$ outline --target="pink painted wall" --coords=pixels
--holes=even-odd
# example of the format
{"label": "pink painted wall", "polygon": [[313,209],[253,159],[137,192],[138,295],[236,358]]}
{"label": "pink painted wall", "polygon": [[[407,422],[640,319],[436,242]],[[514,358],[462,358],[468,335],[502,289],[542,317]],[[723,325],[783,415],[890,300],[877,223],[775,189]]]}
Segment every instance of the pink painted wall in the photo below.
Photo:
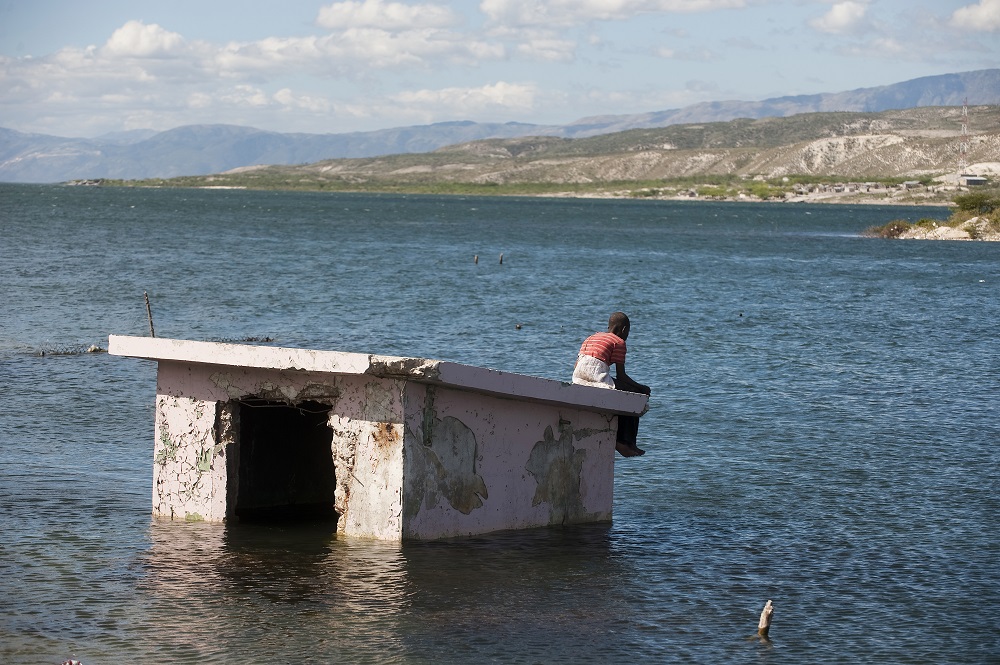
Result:
{"label": "pink painted wall", "polygon": [[404,486],[404,538],[432,538],[556,524],[610,521],[612,516],[614,450],[616,416],[499,398],[419,384],[408,384],[406,395],[406,428]]}

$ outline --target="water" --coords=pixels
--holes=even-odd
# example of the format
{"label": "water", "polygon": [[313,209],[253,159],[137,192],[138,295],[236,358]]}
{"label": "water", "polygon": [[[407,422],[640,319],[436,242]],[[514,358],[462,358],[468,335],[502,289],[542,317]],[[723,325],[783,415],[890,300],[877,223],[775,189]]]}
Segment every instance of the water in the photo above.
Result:
{"label": "water", "polygon": [[[862,229],[900,217],[946,217],[944,209],[629,201],[453,198],[218,191],[171,191],[0,185],[0,663],[98,663],[364,662],[969,663],[1000,662],[1000,546],[998,508],[1000,246],[986,243],[891,241],[860,238]],[[653,389],[652,407],[640,426],[641,459],[617,461],[614,524],[399,545],[338,538],[325,526],[174,524],[150,519],[154,364],[80,351],[113,333],[148,334],[143,292],[149,293],[157,336],[201,339],[267,337],[284,346],[433,357],[566,380],[579,343],[617,308],[632,316],[628,373]],[[758,614],[768,598],[776,607],[770,642],[755,638]]]}

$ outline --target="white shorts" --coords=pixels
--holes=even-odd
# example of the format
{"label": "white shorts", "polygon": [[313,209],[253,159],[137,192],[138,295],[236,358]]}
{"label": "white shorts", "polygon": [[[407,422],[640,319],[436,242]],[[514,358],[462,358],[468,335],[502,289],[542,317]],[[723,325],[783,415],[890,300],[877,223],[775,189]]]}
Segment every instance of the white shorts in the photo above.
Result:
{"label": "white shorts", "polygon": [[595,358],[585,355],[580,355],[573,373],[572,382],[576,384],[588,385],[605,388],[615,388],[614,380],[610,374],[610,369],[609,365]]}

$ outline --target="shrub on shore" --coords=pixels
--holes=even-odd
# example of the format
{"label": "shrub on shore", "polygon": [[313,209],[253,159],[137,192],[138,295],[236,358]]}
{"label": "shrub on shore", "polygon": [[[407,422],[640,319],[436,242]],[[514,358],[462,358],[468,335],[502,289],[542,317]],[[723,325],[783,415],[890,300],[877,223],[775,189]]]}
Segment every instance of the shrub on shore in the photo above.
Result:
{"label": "shrub on shore", "polygon": [[871,227],[865,230],[864,235],[869,237],[892,238],[898,238],[903,234],[911,229],[919,227],[926,228],[932,228],[947,224],[939,220],[923,218],[914,223],[901,219],[893,220],[884,225]]}
{"label": "shrub on shore", "polygon": [[956,196],[953,200],[957,207],[959,214],[964,214],[966,218],[977,216],[995,217],[1000,211],[1000,189],[986,189],[988,190],[975,191]]}
{"label": "shrub on shore", "polygon": [[976,224],[968,226],[968,232],[973,239],[978,239],[985,235],[1000,233],[1000,188],[990,188],[959,195],[954,198],[957,209],[950,218],[949,224],[953,226],[959,226],[975,218]]}
{"label": "shrub on shore", "polygon": [[932,229],[941,226],[963,229],[974,240],[1000,233],[1000,189],[993,188],[956,195],[953,200],[957,208],[946,221],[922,219],[913,224],[903,220],[894,220],[884,225],[871,227],[865,230],[864,235],[869,237],[898,238],[914,228]]}

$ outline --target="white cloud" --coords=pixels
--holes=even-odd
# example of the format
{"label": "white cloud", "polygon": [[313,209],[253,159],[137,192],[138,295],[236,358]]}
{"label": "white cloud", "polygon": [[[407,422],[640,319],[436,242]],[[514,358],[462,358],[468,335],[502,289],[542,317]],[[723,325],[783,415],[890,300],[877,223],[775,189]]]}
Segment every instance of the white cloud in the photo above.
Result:
{"label": "white cloud", "polygon": [[204,109],[212,107],[214,103],[214,99],[212,95],[202,92],[194,92],[188,96],[188,106],[193,109]]}
{"label": "white cloud", "polygon": [[[148,111],[156,108],[156,126],[210,121],[224,116],[228,121],[254,124],[254,113],[295,110],[316,116],[334,110],[367,119],[369,114],[381,114],[390,119],[399,109],[398,101],[385,102],[385,96],[351,106],[336,98],[354,86],[332,87],[319,81],[331,79],[377,81],[378,70],[389,70],[396,76],[413,67],[425,72],[452,64],[472,66],[505,58],[508,53],[503,41],[429,27],[392,31],[354,26],[326,35],[272,37],[250,42],[213,43],[189,40],[156,24],[128,21],[115,31],[103,45],[84,48],[68,47],[47,56],[13,58],[0,56],[0,114],[20,126],[65,135],[77,134],[101,123],[121,123],[130,118],[152,118]],[[529,88],[502,83],[459,93],[456,88],[446,91],[469,107],[526,108],[533,103]],[[572,52],[573,43],[552,39],[529,42],[532,58],[557,60]],[[433,120],[451,116],[460,109],[441,106]],[[67,129],[60,118],[73,114],[86,116]],[[367,3],[390,12],[399,10],[394,3]],[[30,111],[31,107],[46,108],[45,115]],[[295,85],[282,80],[292,74]],[[14,121],[15,108],[24,119]]]}
{"label": "white cloud", "polygon": [[355,28],[376,28],[389,31],[410,30],[428,28],[441,28],[451,26],[460,22],[459,17],[446,6],[431,4],[408,5],[398,2],[385,2],[381,0],[348,0],[343,2],[337,2],[321,8],[317,17],[317,24],[321,27],[333,30],[343,30]]}
{"label": "white cloud", "polygon": [[213,90],[211,94],[203,92],[194,92],[187,97],[186,106],[193,110],[228,108],[232,110],[244,109],[249,110],[301,110],[313,113],[326,113],[335,107],[329,100],[314,96],[298,94],[288,88],[283,88],[271,95],[259,87],[243,84],[230,87]]}
{"label": "white cloud", "polygon": [[223,73],[252,76],[272,72],[287,72],[290,67],[315,75],[352,77],[363,70],[408,67],[426,67],[438,60],[471,64],[505,57],[504,45],[475,39],[464,38],[459,34],[428,29],[411,30],[394,33],[374,28],[352,28],[339,33],[322,37],[270,38],[254,42],[226,44],[213,58]]}
{"label": "white cloud", "polygon": [[833,5],[829,11],[821,17],[809,22],[812,27],[819,31],[831,34],[843,34],[853,32],[862,26],[867,12],[867,4],[853,0],[847,0]]}
{"label": "white cloud", "polygon": [[274,93],[273,100],[286,109],[299,109],[315,113],[323,113],[331,111],[333,106],[329,100],[317,96],[296,94],[290,88],[284,88]]}
{"label": "white cloud", "polygon": [[452,87],[435,90],[426,89],[401,92],[391,97],[394,101],[415,107],[445,111],[448,116],[461,117],[486,111],[526,112],[534,108],[537,91],[533,85],[515,84],[501,81],[496,83],[474,88],[466,88]]}
{"label": "white cloud", "polygon": [[847,45],[838,50],[841,54],[859,58],[882,58],[903,59],[912,57],[914,50],[906,46],[895,38],[889,37],[878,37],[867,42]]}
{"label": "white cloud", "polygon": [[546,2],[535,0],[481,0],[479,9],[493,22],[510,26],[572,26],[592,21],[625,20],[641,14],[656,13],[692,13],[744,7],[747,0],[550,0]]}
{"label": "white cloud", "polygon": [[[95,46],[66,48],[36,57],[0,57],[0,124],[27,131],[77,135],[130,127],[167,128],[181,124],[221,121],[293,131],[350,131],[462,118],[540,122],[567,121],[579,116],[681,106],[725,93],[734,97],[756,94],[749,71],[779,69],[773,62],[802,61],[789,80],[808,71],[844,72],[862,57],[873,64],[822,85],[841,88],[881,84],[897,70],[924,76],[926,67],[902,66],[905,61],[933,63],[936,71],[955,62],[954,70],[995,66],[1000,18],[1000,0],[948,0],[949,10],[912,14],[900,0],[321,0],[303,12],[286,8],[295,18],[273,23],[272,31],[241,38],[250,23],[237,21],[212,34],[207,24],[196,34],[174,32],[165,12],[150,24],[115,13],[118,29],[87,37]],[[800,11],[810,11],[811,28],[840,38],[826,38],[813,49],[803,49]],[[723,87],[710,92],[683,88],[683,78],[696,75]],[[954,32],[940,29],[950,16],[950,26],[981,37],[944,42]],[[714,71],[701,62],[723,63]],[[26,45],[19,52],[39,49]]]}
{"label": "white cloud", "polygon": [[220,47],[212,54],[210,61],[223,74],[253,73],[263,73],[269,70],[291,67],[306,67],[311,63],[321,59],[323,55],[323,50],[317,37],[305,37],[301,38],[268,38],[254,42],[240,43],[233,42]]}
{"label": "white cloud", "polygon": [[345,57],[371,67],[396,67],[402,65],[427,65],[431,60],[442,59],[461,62],[474,63],[481,59],[502,58],[505,52],[502,46],[466,37],[459,34],[428,29],[410,30],[394,33],[372,28],[349,29],[328,42],[327,54],[334,57]]}
{"label": "white cloud", "polygon": [[271,105],[271,98],[262,90],[256,87],[248,85],[238,85],[229,90],[217,92],[213,101],[222,103],[233,107],[256,108],[263,108]]}
{"label": "white cloud", "polygon": [[882,37],[874,40],[873,47],[877,52],[887,56],[898,56],[907,53],[909,49],[903,44],[896,39],[891,37]]}
{"label": "white cloud", "polygon": [[554,33],[547,31],[541,31],[533,33],[529,30],[518,31],[520,42],[516,47],[517,53],[531,60],[536,60],[554,62],[567,62],[573,60],[576,50],[576,42],[560,38]]}
{"label": "white cloud", "polygon": [[950,21],[953,26],[962,29],[967,29],[975,31],[992,32],[1000,31],[1000,0],[980,0],[979,3],[960,8],[953,13]]}
{"label": "white cloud", "polygon": [[126,23],[114,32],[102,49],[105,53],[115,56],[138,57],[148,57],[172,55],[179,49],[184,46],[185,41],[181,35],[166,30],[156,24],[147,25],[139,21],[133,20]]}

